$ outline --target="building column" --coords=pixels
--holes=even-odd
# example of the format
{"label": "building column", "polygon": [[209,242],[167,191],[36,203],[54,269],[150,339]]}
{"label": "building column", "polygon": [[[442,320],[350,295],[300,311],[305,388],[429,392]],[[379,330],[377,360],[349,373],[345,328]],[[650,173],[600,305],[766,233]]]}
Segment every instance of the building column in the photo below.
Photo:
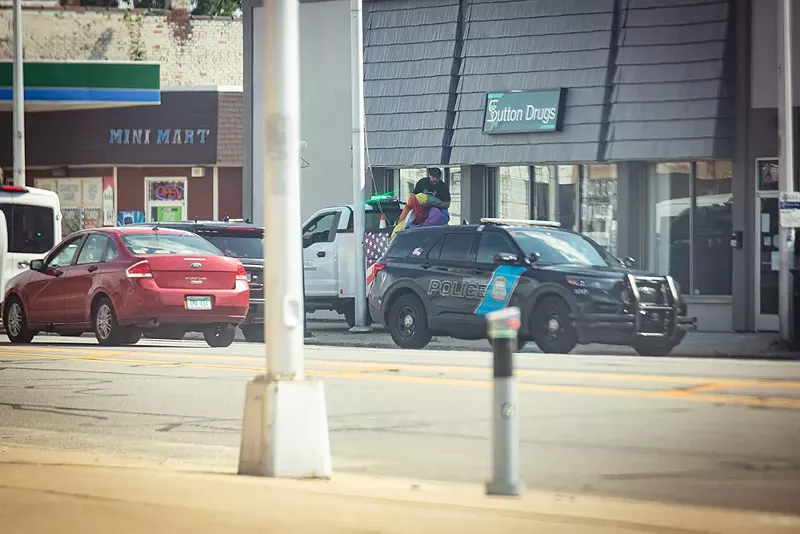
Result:
{"label": "building column", "polygon": [[639,268],[644,268],[646,263],[647,241],[647,208],[642,201],[646,196],[646,179],[648,168],[647,162],[625,162],[617,164],[617,226],[618,230],[617,241],[618,253],[620,257],[624,258],[629,256],[635,259]]}
{"label": "building column", "polygon": [[484,216],[485,170],[485,165],[461,166],[461,218],[473,223],[477,222]]}
{"label": "building column", "polygon": [[732,216],[732,230],[742,232],[742,248],[732,250],[732,292],[733,306],[732,315],[734,331],[753,331],[755,327],[755,316],[754,312],[755,300],[755,248],[756,238],[754,234],[755,216],[754,155],[749,144],[750,126],[751,94],[751,0],[742,0],[735,3],[734,21],[734,56],[735,60],[734,101],[734,135],[735,147],[733,163],[732,190],[733,195]]}

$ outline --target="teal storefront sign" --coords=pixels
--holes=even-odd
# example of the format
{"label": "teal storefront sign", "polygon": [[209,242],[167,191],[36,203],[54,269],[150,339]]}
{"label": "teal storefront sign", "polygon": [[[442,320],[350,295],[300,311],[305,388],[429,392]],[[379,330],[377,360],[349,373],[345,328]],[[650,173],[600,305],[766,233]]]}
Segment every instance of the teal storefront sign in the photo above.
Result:
{"label": "teal storefront sign", "polygon": [[563,110],[566,93],[565,87],[559,89],[523,92],[496,92],[487,94],[485,103],[483,132],[489,134],[524,133],[531,132],[550,132],[561,131],[563,118]]}

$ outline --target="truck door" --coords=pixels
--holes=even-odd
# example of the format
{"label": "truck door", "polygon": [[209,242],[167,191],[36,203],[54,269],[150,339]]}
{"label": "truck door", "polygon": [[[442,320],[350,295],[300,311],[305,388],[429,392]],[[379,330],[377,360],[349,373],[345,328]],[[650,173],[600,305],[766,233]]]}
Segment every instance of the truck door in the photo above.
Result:
{"label": "truck door", "polygon": [[338,291],[338,262],[336,240],[338,227],[341,215],[339,210],[320,211],[303,226],[303,253],[305,284],[305,292],[306,296],[318,297],[323,296],[336,296]]}

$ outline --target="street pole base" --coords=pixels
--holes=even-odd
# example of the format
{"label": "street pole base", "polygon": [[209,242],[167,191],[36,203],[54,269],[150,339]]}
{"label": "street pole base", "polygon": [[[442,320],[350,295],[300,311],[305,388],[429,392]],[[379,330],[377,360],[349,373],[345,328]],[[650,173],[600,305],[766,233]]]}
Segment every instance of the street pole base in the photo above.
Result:
{"label": "street pole base", "polygon": [[350,328],[349,332],[354,334],[371,333],[373,330],[371,326],[355,326],[351,328]]}
{"label": "street pole base", "polygon": [[261,376],[247,384],[238,473],[244,475],[286,478],[330,478],[332,474],[332,465],[326,405],[323,382],[313,379],[274,381]]}
{"label": "street pole base", "polygon": [[519,496],[523,494],[525,490],[524,484],[520,482],[493,481],[486,484],[486,494],[496,496]]}

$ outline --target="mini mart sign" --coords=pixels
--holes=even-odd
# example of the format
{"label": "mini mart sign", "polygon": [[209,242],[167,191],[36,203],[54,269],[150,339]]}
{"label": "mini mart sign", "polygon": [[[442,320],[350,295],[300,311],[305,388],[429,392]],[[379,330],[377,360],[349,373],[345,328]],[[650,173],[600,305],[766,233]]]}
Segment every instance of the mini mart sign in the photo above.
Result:
{"label": "mini mart sign", "polygon": [[563,110],[566,94],[566,88],[559,89],[523,92],[501,92],[487,93],[484,112],[483,132],[489,134],[502,134],[561,131],[563,119]]}

